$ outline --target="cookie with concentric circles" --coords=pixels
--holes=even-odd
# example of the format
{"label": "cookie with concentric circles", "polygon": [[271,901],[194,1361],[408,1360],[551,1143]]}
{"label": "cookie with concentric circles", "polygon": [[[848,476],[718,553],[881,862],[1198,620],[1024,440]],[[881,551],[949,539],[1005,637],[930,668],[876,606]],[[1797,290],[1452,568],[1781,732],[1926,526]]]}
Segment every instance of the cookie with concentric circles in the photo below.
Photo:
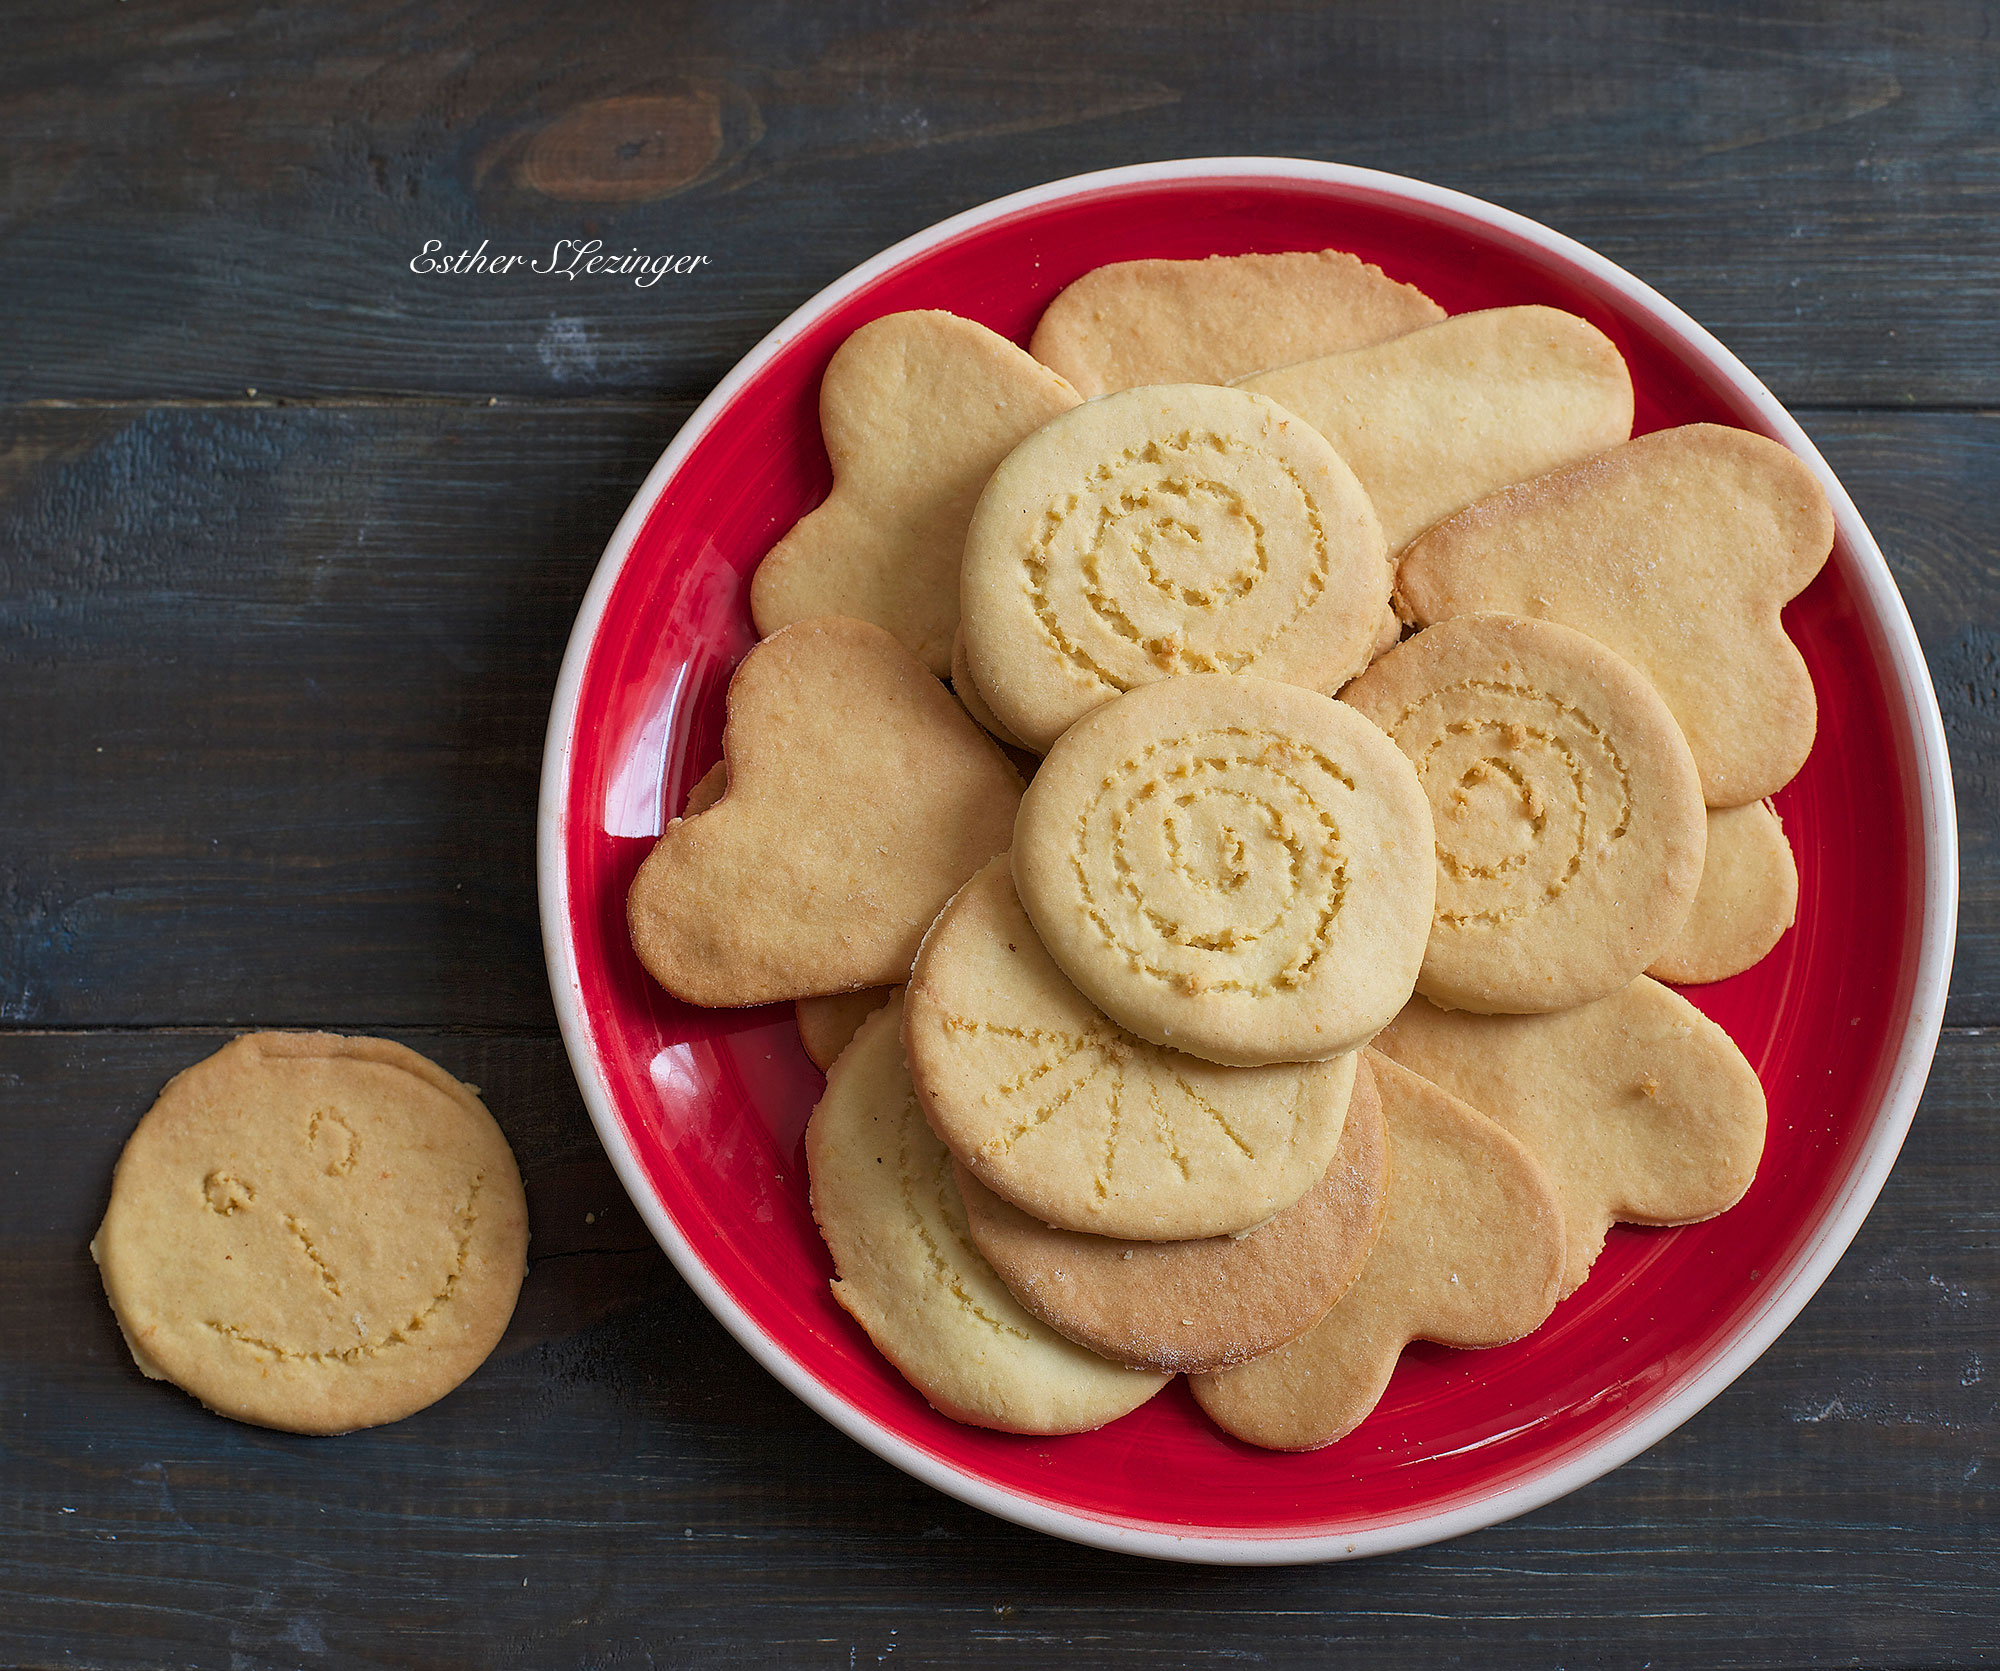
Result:
{"label": "cookie with concentric circles", "polygon": [[1177,674],[1245,672],[1329,692],[1366,665],[1390,593],[1386,547],[1374,510],[1352,471],[1311,426],[1260,394],[1198,384],[1134,389],[1091,402],[1047,423],[1008,454],[982,492],[967,532],[960,594],[971,678],[1001,724],[1031,750],[1044,751],[1076,718],[1124,691]]}
{"label": "cookie with concentric circles", "polygon": [[1324,1174],[1339,1143],[1355,1073],[1354,1058],[1231,1069],[1150,1044],[1117,1026],[1078,992],[1049,956],[1019,904],[1004,856],[978,873],[945,909],[924,940],[909,987],[903,1036],[918,1094],[934,1129],[977,1178],[1042,1222],[1097,1235],[1156,1241],[1225,1235],[1249,1229],[1296,1202]]}
{"label": "cookie with concentric circles", "polygon": [[400,1419],[432,1403],[470,1376],[502,1337],[523,1279],[528,1231],[524,1189],[506,1140],[473,1089],[395,1041],[304,1033],[247,1034],[173,1078],[128,1140],[114,1177],[110,1207],[90,1249],[135,1362],[148,1377],[171,1380],[220,1415],[301,1433],[338,1433]]}
{"label": "cookie with concentric circles", "polygon": [[1492,614],[1463,616],[1430,628],[1392,650],[1343,692],[1343,698],[1387,732],[1416,765],[1436,829],[1436,914],[1416,990],[1446,1007],[1484,1012],[1545,1012],[1585,1003],[1623,988],[1667,946],[1688,914],[1701,878],[1707,825],[1695,761],[1669,710],[1638,670],[1586,634],[1548,622]]}
{"label": "cookie with concentric circles", "polygon": [[1379,1100],[1366,1064],[1358,1066],[1339,1149],[1322,1179],[1298,1203],[1247,1234],[1171,1242],[1140,1242],[1080,1234],[1050,1227],[994,1195],[961,1167],[956,1175],[974,1241],[1017,1298],[1052,1327],[1110,1360],[1191,1374],[1213,1371],[1272,1350],[1308,1329],[1341,1297],[1359,1273],[1380,1231],[1386,1199],[1386,1146]]}
{"label": "cookie with concentric circles", "polygon": [[1052,749],[1020,804],[1012,860],[1021,901],[1057,966],[1113,1020],[1145,1040],[1217,1062],[1246,1066],[1321,1059],[1359,1048],[1403,1006],[1424,956],[1436,883],[1431,811],[1410,761],[1358,710],[1312,691],[1249,676],[1196,675],[1142,687],[1086,715]]}

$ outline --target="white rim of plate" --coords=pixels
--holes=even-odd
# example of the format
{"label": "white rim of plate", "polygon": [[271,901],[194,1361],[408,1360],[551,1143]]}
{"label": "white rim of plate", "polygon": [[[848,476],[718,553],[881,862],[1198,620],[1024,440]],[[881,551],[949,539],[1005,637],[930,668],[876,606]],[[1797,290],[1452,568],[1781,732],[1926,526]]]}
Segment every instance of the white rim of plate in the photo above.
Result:
{"label": "white rim of plate", "polygon": [[[1883,556],[1850,498],[1798,423],[1729,349],[1662,295],[1589,248],[1522,215],[1461,193],[1389,173],[1299,158],[1228,157],[1162,161],[1072,176],[993,200],[913,234],[851,270],[794,311],[739,362],[688,419],[658,460],[613,532],[577,615],[552,702],[539,796],[537,866],[544,945],[560,1028],[580,1090],[609,1157],[646,1224],[697,1296],[763,1367],[833,1426],[918,1480],[1002,1519],[1083,1544],[1125,1553],[1209,1564],[1274,1565],[1361,1558],[1453,1538],[1534,1510],[1597,1479],[1676,1429],[1714,1399],[1769,1347],[1819,1288],[1850,1244],[1888,1177],[1916,1111],[1941,1030],[1955,936],[1959,884],[1955,803],[1940,710],[1910,618]],[[987,222],[1110,188],[1259,178],[1340,187],[1472,221],[1570,263],[1721,373],[1819,477],[1853,560],[1852,580],[1886,638],[1891,672],[1914,748],[1925,868],[1920,943],[1910,1016],[1863,1152],[1813,1237],[1726,1344],[1657,1406],[1520,1480],[1445,1510],[1347,1533],[1284,1536],[1245,1531],[1176,1531],[1067,1510],[977,1479],[881,1427],[831,1391],[771,1338],[712,1276],[651,1190],[597,1069],[569,934],[570,900],[561,814],[573,757],[578,694],[610,595],[652,508],[681,464],[743,387],[794,339],[847,297],[911,258]]]}

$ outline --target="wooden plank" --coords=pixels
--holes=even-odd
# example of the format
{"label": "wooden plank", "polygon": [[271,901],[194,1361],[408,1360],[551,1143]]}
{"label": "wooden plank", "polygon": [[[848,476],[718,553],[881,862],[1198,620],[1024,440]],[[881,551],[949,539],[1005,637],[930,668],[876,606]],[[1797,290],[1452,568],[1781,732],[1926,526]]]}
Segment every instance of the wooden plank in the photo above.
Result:
{"label": "wooden plank", "polygon": [[[0,411],[0,699],[11,719],[8,768],[0,778],[0,1022],[40,1026],[251,1023],[548,1027],[550,1016],[535,916],[532,822],[547,706],[574,610],[609,531],[682,410],[582,407],[167,408]],[[1984,415],[1817,415],[1812,428],[1887,546],[1937,674],[1965,808],[1997,802],[1994,714],[2000,703],[2000,586],[1985,509],[2000,495],[2000,422]],[[1953,1021],[2000,1023],[2000,855],[1990,817],[1965,820],[1965,891]]]}
{"label": "wooden plank", "polygon": [[1991,1539],[2000,1217],[1987,1182],[2000,1124],[2000,1033],[1947,1033],[1925,1104],[1899,1165],[1858,1241],[1799,1321],[1743,1379],[1684,1429],[1593,1486],[1513,1523],[1438,1547],[1348,1567],[1210,1572],[1060,1547],[919,1486],[844,1439],[779,1388],[714,1323],[644,1238],[600,1156],[553,1040],[400,1034],[483,1088],[523,1162],[533,1202],[534,1264],[514,1331],[474,1380],[431,1410],[395,1426],[328,1442],[222,1422],[130,1366],[85,1252],[122,1138],[166,1078],[219,1043],[218,1033],[0,1036],[0,1339],[0,1649],[20,1665],[808,1664],[1151,1664],[1311,1666],[1345,1650],[1387,1666],[1637,1663],[1691,1667],[1986,1664],[2000,1638],[2000,1552]]}
{"label": "wooden plank", "polygon": [[[1452,0],[1361,0],[1336,8],[1015,0],[946,12],[908,0],[858,10],[755,4],[617,8],[578,30],[566,13],[518,0],[422,19],[387,1],[260,12],[211,0],[160,0],[138,32],[111,0],[13,18],[1,76],[0,400],[420,391],[458,396],[618,393],[692,400],[805,296],[899,237],[996,195],[1084,170],[1162,156],[1262,153],[1340,159],[1462,188],[1544,220],[1625,264],[1707,323],[1791,402],[1973,405],[2000,400],[2000,343],[1990,329],[2000,257],[1990,9],[1970,0],[1874,8],[1850,3],[1594,7],[1572,26],[1546,27],[1531,7],[1471,8]],[[710,259],[706,268],[643,290],[624,280],[418,275],[409,266],[424,246],[539,253],[565,238]]]}

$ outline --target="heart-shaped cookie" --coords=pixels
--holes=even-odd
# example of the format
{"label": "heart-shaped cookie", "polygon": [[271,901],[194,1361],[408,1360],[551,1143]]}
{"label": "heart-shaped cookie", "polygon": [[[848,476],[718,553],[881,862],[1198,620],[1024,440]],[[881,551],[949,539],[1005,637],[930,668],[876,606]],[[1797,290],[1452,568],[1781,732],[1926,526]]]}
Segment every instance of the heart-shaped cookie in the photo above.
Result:
{"label": "heart-shaped cookie", "polygon": [[837,613],[869,621],[888,629],[939,678],[947,676],[959,609],[959,565],[971,510],[993,469],[1021,439],[1080,400],[1069,384],[1010,342],[976,323],[939,310],[892,314],[860,328],[834,353],[821,386],[821,425],[835,480],[828,498],[793,527],[762,561],[753,578],[750,603],[757,630],[766,636],[800,620]]}
{"label": "heart-shaped cookie", "polygon": [[1199,260],[1142,259],[1099,267],[1073,282],[1048,305],[1030,343],[1034,357],[1063,375],[1086,399],[1141,385],[1169,383],[1227,383],[1254,372],[1391,338],[1444,318],[1443,310],[1415,287],[1397,282],[1349,253],[1325,251],[1211,257]]}
{"label": "heart-shaped cookie", "polygon": [[1799,882],[1796,862],[1780,820],[1767,801],[1708,811],[1708,835],[1700,884],[1687,919],[1666,948],[1646,970],[1653,978],[1678,984],[1701,984],[1723,980],[1752,967],[1771,951],[1795,919]]}
{"label": "heart-shaped cookie", "polygon": [[795,1004],[795,1018],[807,1056],[823,1073],[829,1070],[868,1016],[888,1001],[893,988],[871,987],[850,992],[798,999]]}
{"label": "heart-shaped cookie", "polygon": [[1525,1147],[1479,1112],[1372,1050],[1365,1054],[1380,1096],[1389,1150],[1389,1194],[1384,1227],[1354,1286],[1318,1323],[1288,1345],[1220,1373],[1189,1379],[1195,1397],[1212,1419],[1236,1437],[1273,1450],[1309,1450],[1337,1441],[1359,1425],[1380,1400],[1405,1345],[1419,1338],[1461,1348],[1503,1345],[1538,1328],[1555,1305],[1563,1268],[1562,1210],[1547,1176]]}
{"label": "heart-shaped cookie", "polygon": [[1265,394],[1318,429],[1347,463],[1370,496],[1392,555],[1432,524],[1498,489],[1602,451],[1629,438],[1635,409],[1630,375],[1615,345],[1594,326],[1571,314],[1539,305],[1465,313],[1373,346],[1325,356],[1241,379],[1236,386]]}
{"label": "heart-shaped cookie", "polygon": [[1582,1284],[1614,1221],[1668,1226],[1708,1219],[1736,1204],[1754,1179],[1766,1135],[1766,1102],[1758,1077],[1724,1030],[1676,993],[1643,975],[1617,994],[1567,1011],[1537,1016],[1492,1016],[1441,1010],[1419,997],[1378,1037],[1375,1048],[1474,1106],[1519,1139],[1546,1169],[1562,1201],[1567,1233],[1564,1294]]}
{"label": "heart-shaped cookie", "polygon": [[1813,579],[1830,553],[1834,525],[1825,493],[1807,464],[1778,443],[1745,431],[1702,423],[1648,434],[1592,458],[1495,493],[1429,530],[1405,549],[1397,572],[1398,608],[1418,626],[1475,611],[1499,611],[1561,622],[1595,637],[1639,668],[1659,691],[1689,741],[1709,806],[1736,806],[1768,796],[1792,779],[1812,748],[1817,703],[1809,671],[1780,624],[1781,607]]}
{"label": "heart-shaped cookie", "polygon": [[701,1005],[735,1007],[893,984],[905,979],[926,926],[965,879],[1008,845],[1022,782],[1010,763],[938,681],[885,630],[859,621],[831,617],[788,628],[754,647],[731,679],[723,742],[727,792],[708,812],[671,823],[635,876],[627,906],[633,946],[650,974],[673,995]]}

